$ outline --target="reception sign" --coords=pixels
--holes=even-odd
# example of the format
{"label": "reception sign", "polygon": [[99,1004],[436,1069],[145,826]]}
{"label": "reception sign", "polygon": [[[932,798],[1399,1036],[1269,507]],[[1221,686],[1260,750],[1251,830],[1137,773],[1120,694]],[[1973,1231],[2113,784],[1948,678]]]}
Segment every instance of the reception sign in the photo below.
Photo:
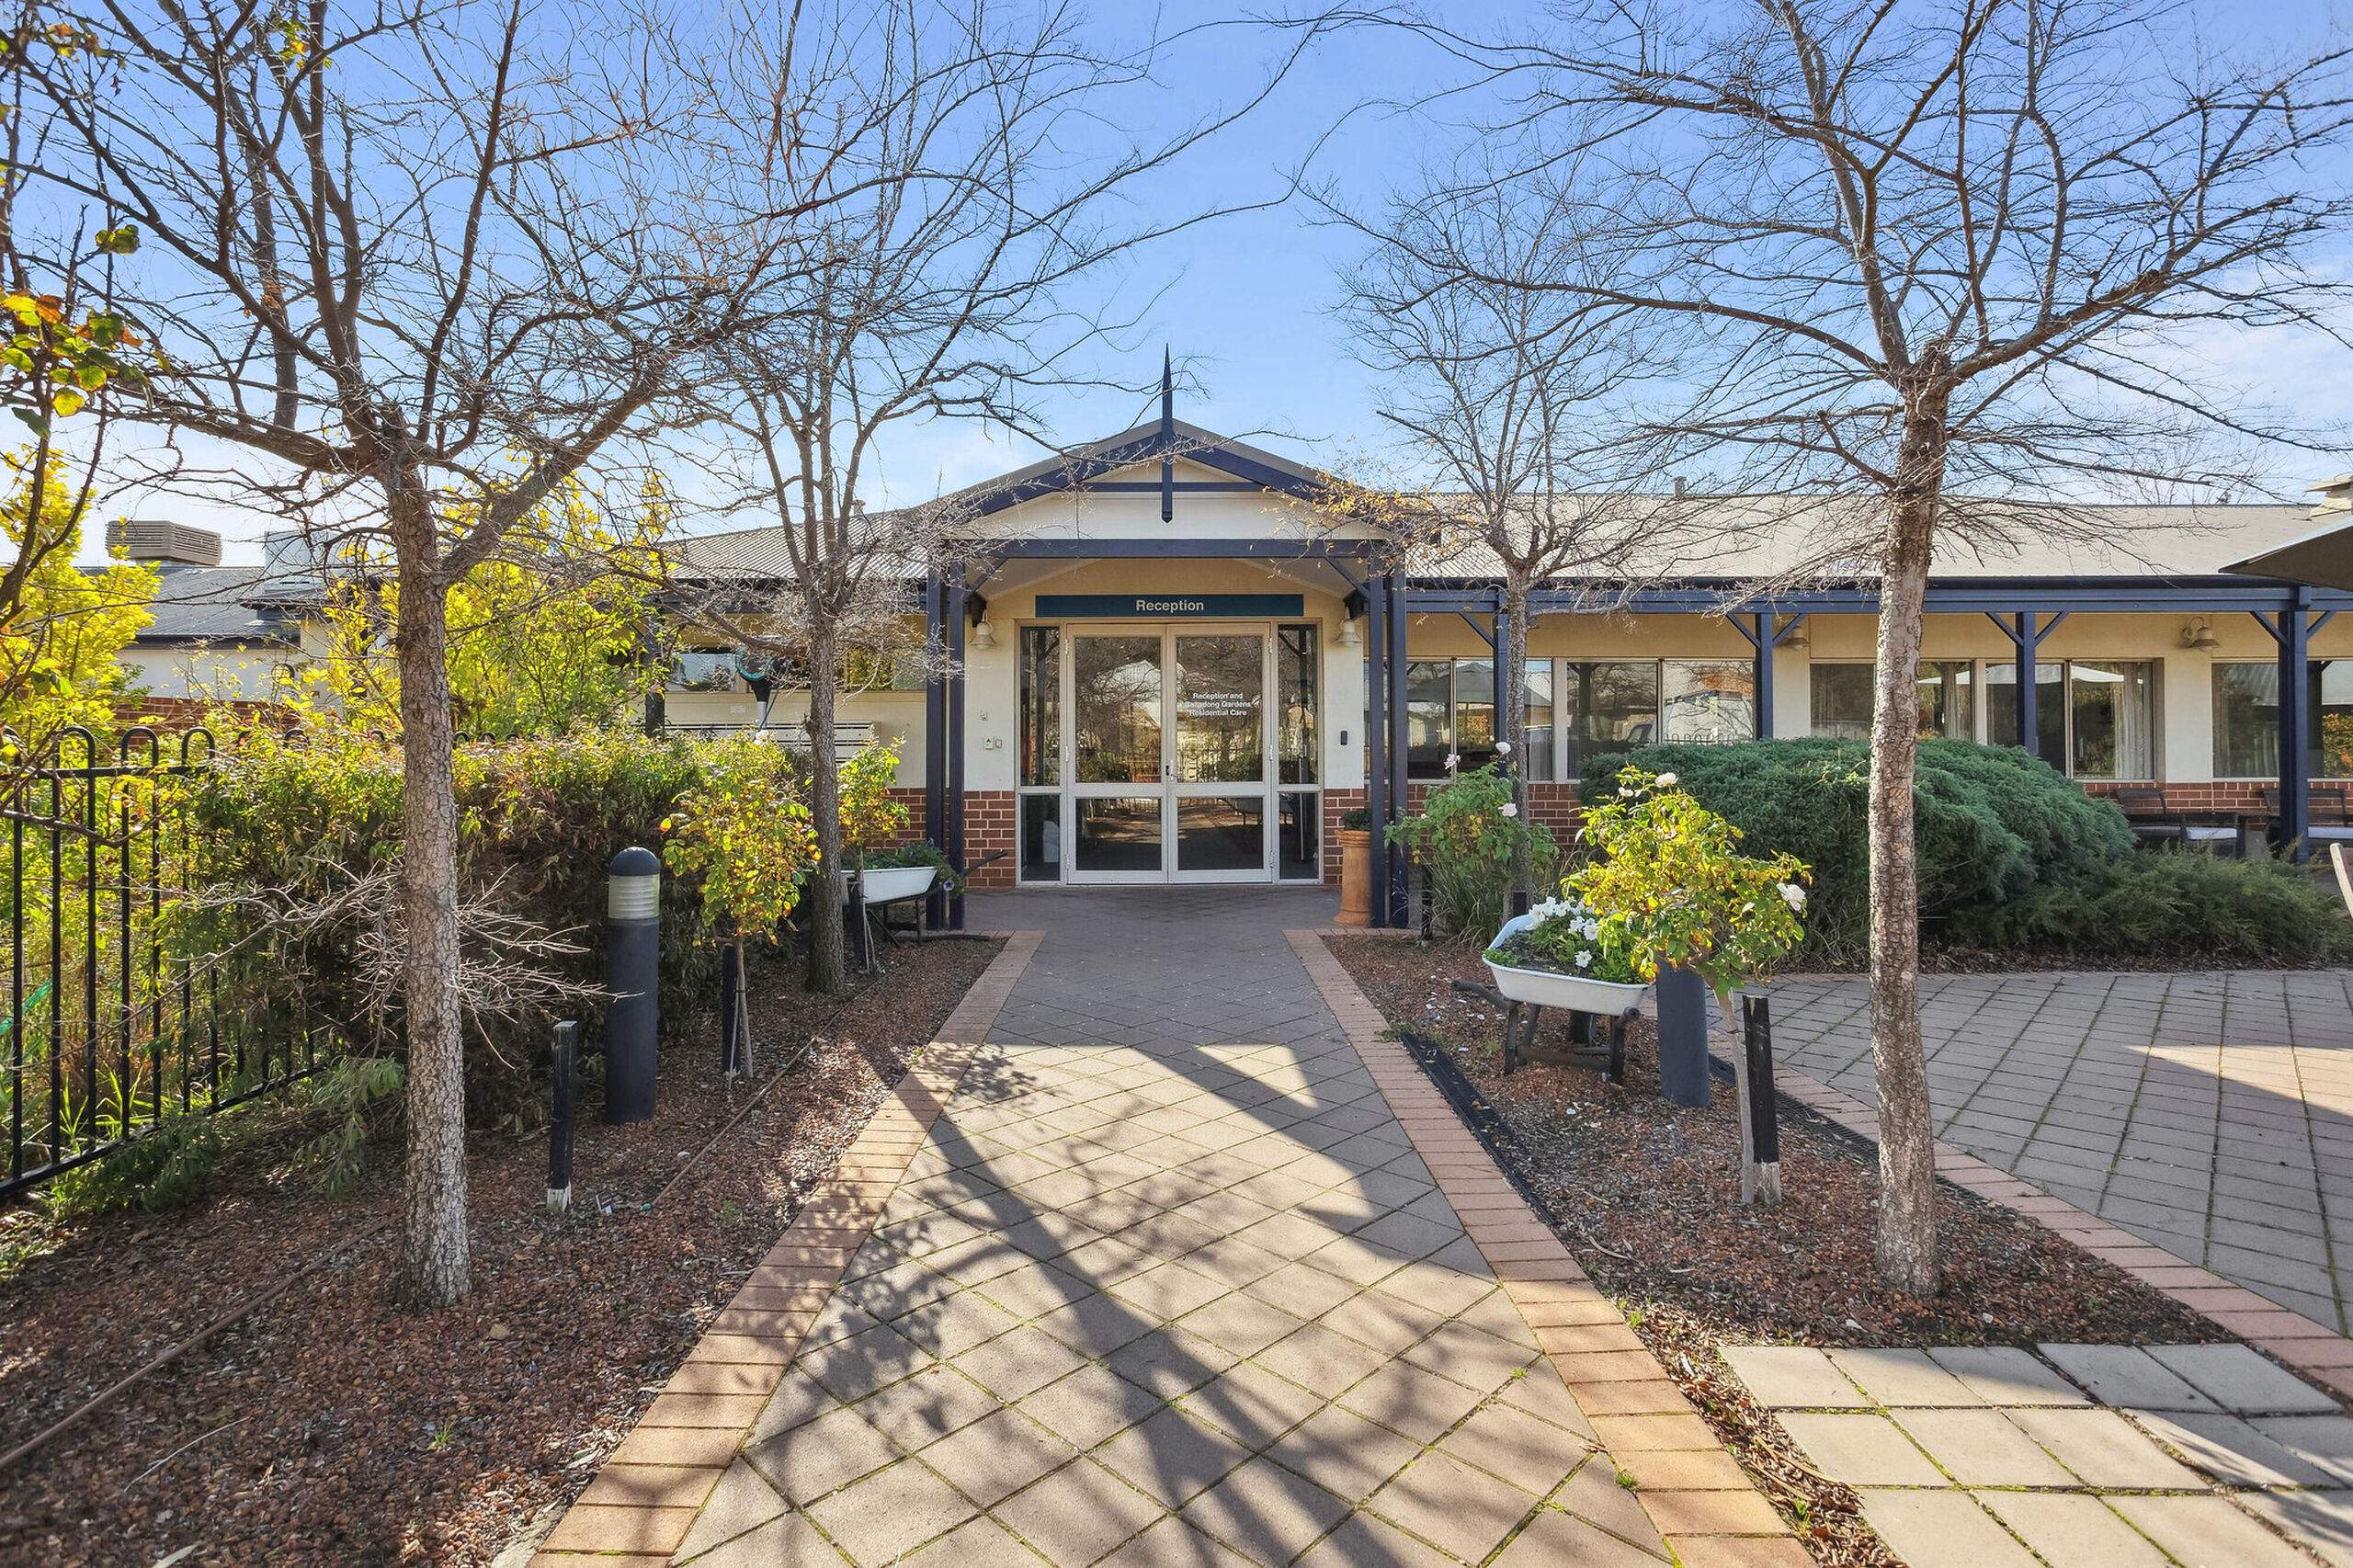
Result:
{"label": "reception sign", "polygon": [[1241,619],[1299,618],[1303,614],[1303,596],[1275,594],[1160,594],[1131,595],[1099,594],[1061,595],[1042,594],[1037,597],[1036,615],[1040,619],[1151,619],[1188,618]]}

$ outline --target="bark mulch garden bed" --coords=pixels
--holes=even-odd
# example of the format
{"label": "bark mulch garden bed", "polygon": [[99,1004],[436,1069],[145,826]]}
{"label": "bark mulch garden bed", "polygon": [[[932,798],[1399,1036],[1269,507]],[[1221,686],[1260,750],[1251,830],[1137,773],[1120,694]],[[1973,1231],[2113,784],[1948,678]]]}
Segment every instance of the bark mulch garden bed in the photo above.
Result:
{"label": "bark mulch garden bed", "polygon": [[[1887,1568],[1897,1562],[1861,1518],[1853,1491],[1819,1475],[1716,1355],[1719,1346],[1757,1344],[1896,1346],[2069,1342],[2173,1343],[2230,1339],[2209,1320],[2013,1211],[1940,1184],[1938,1217],[1946,1289],[1931,1301],[1883,1288],[1871,1267],[1877,1152],[1866,1142],[1792,1102],[1780,1107],[1784,1203],[1774,1209],[1740,1207],[1737,1106],[1730,1084],[1719,1080],[1711,1108],[1684,1108],[1659,1098],[1655,1033],[1646,1018],[1629,1030],[1626,1083],[1608,1085],[1599,1071],[1543,1062],[1501,1074],[1499,1010],[1449,989],[1452,979],[1488,981],[1475,948],[1375,937],[1333,937],[1327,945],[1417,1054],[1449,1059],[1492,1117],[1486,1131],[1518,1183],[1536,1199],[1563,1239],[1823,1563]],[[1539,1053],[1566,1049],[1566,1016],[1547,1012]]]}
{"label": "bark mulch garden bed", "polygon": [[[373,1150],[361,1191],[342,1202],[319,1198],[265,1148],[237,1153],[192,1206],[171,1213],[120,1214],[70,1226],[0,1290],[0,1452],[12,1448],[239,1303],[324,1256],[333,1261],[0,1476],[0,1562],[55,1565],[486,1563],[542,1511],[575,1497],[756,1263],[997,950],[997,943],[960,941],[892,949],[893,970],[840,1000],[809,997],[796,964],[775,959],[756,969],[753,1012],[762,1079],[805,1040],[819,1043],[653,1208],[652,1201],[745,1107],[752,1088],[726,1089],[716,1072],[716,1021],[701,1018],[660,1062],[657,1116],[632,1127],[604,1126],[599,1094],[583,1086],[571,1213],[545,1214],[546,1132],[476,1134],[470,1153],[474,1294],[449,1312],[410,1316],[390,1304],[401,1159],[396,1138]],[[24,1206],[0,1214],[0,1245],[20,1249],[41,1218]]]}

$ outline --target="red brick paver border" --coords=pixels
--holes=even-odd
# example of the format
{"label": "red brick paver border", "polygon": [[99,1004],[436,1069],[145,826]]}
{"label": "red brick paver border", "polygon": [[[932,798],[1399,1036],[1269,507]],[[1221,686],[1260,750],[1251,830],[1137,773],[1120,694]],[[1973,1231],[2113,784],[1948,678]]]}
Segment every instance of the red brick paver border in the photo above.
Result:
{"label": "red brick paver border", "polygon": [[[2189,1262],[2017,1176],[1940,1141],[1935,1150],[1937,1173],[1968,1191],[2026,1216],[2168,1296],[2337,1394],[2353,1400],[2353,1340]],[[1776,1081],[1782,1093],[1876,1144],[1879,1128],[1875,1108],[1802,1073],[1777,1065]]]}
{"label": "red brick paver border", "polygon": [[532,1558],[531,1568],[650,1568],[668,1562],[780,1381],[801,1340],[947,1104],[1043,937],[1033,931],[1006,933],[1006,946],[985,970],[824,1181],[816,1186],[779,1240]]}
{"label": "red brick paver border", "polygon": [[1548,1226],[1540,1220],[1404,1047],[1381,1036],[1390,1026],[1322,941],[1323,931],[1292,930],[1286,936],[1435,1179],[1588,1418],[1603,1446],[1636,1483],[1635,1495],[1659,1531],[1688,1568],[1804,1568],[1812,1560],[1608,1298],[1596,1287]]}

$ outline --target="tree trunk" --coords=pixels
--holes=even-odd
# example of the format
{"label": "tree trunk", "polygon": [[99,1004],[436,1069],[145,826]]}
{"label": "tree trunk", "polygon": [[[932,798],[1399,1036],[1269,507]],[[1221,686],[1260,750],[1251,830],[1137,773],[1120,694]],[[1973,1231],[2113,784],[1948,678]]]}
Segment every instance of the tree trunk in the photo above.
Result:
{"label": "tree trunk", "polygon": [[453,764],[454,737],[446,661],[447,612],[435,518],[420,474],[396,472],[399,484],[389,504],[400,585],[397,648],[404,754],[404,855],[407,947],[404,1005],[408,1050],[407,1141],[403,1241],[396,1279],[396,1300],[407,1309],[421,1310],[449,1306],[471,1292],[461,1015],[459,997],[458,827]]}
{"label": "tree trunk", "polygon": [[838,772],[835,750],[837,653],[830,623],[821,615],[815,615],[810,646],[811,706],[805,729],[811,743],[812,774],[811,809],[819,846],[819,869],[809,889],[811,939],[807,984],[813,993],[835,995],[847,991],[841,827]]}
{"label": "tree trunk", "polygon": [[1506,901],[1506,915],[1523,912],[1525,903],[1534,896],[1532,854],[1532,817],[1528,781],[1530,760],[1527,749],[1525,683],[1528,600],[1528,583],[1520,572],[1507,572],[1505,585],[1506,625],[1498,657],[1496,689],[1498,735],[1509,742],[1506,772],[1511,782],[1520,831],[1512,835],[1510,879],[1514,896]]}
{"label": "tree trunk", "polygon": [[1915,1296],[1933,1296],[1939,1290],[1933,1131],[1918,1007],[1918,899],[1914,796],[1916,749],[1917,666],[1922,644],[1925,590],[1931,559],[1944,449],[1943,408],[1940,403],[1908,410],[1899,472],[1904,483],[1892,499],[1882,552],[1870,789],[1871,1034],[1879,1099],[1881,1201],[1876,1241],[1877,1269],[1885,1284]]}

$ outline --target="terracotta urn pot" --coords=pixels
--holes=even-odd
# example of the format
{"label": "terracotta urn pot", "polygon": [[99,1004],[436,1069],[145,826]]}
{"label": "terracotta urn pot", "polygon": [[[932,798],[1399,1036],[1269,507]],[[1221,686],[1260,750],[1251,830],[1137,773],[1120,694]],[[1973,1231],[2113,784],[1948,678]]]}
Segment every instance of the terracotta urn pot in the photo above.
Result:
{"label": "terracotta urn pot", "polygon": [[1363,926],[1370,925],[1370,848],[1372,835],[1370,830],[1339,829],[1335,833],[1341,848],[1341,902],[1336,923],[1341,926]]}

